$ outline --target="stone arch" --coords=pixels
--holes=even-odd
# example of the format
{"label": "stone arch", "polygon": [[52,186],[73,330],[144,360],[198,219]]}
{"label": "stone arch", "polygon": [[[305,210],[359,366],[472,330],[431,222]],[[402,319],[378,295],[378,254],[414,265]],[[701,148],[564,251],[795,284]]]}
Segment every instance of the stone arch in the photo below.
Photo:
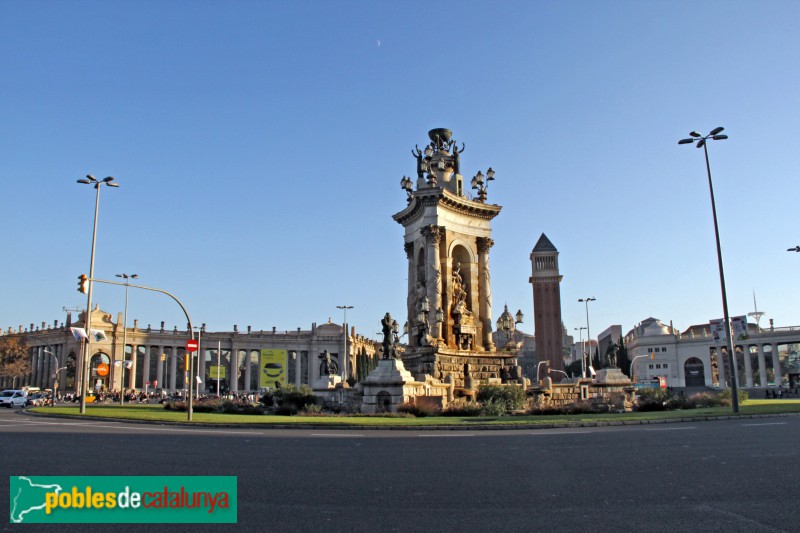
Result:
{"label": "stone arch", "polygon": [[376,396],[376,412],[387,412],[391,411],[392,397],[390,393],[386,391],[379,391]]}
{"label": "stone arch", "polygon": [[[91,358],[90,360],[88,389],[93,391],[97,389],[97,384],[99,383],[101,387],[109,388],[110,368],[110,357],[105,352],[96,352]],[[98,368],[100,364],[106,365],[106,371],[105,375],[100,375]]]}
{"label": "stone arch", "polygon": [[685,387],[700,387],[705,386],[705,366],[702,360],[697,357],[689,357],[684,363]]}

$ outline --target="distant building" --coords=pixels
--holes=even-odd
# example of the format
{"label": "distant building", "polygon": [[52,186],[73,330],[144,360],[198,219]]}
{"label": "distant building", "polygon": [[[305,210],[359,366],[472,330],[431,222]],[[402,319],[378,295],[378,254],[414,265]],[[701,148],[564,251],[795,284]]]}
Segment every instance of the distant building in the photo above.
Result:
{"label": "distant building", "polygon": [[[682,333],[654,318],[650,317],[644,320],[625,335],[624,339],[634,376],[639,380],[665,377],[669,387],[730,386],[731,369],[725,353],[725,338],[713,333],[709,324],[692,326]],[[796,386],[800,377],[800,328],[769,328],[761,329],[749,323],[745,333],[732,342],[736,361],[735,368],[738,386],[742,388],[762,388],[784,386]]]}
{"label": "distant building", "polygon": [[[375,357],[380,344],[357,334],[352,329],[345,342],[342,325],[333,323],[329,318],[327,323],[293,331],[253,330],[239,331],[237,326],[230,332],[209,332],[202,325],[194,337],[200,339],[199,359],[195,359],[195,374],[200,378],[199,393],[215,393],[218,380],[221,392],[250,392],[274,386],[276,381],[286,384],[313,384],[324,371],[321,366],[324,353],[328,352],[340,374],[343,370],[342,349],[346,342],[349,359],[346,371],[351,378],[357,375],[359,361]],[[185,343],[190,337],[188,330],[166,329],[163,322],[158,328],[140,328],[136,319],[123,336],[121,312],[114,323],[110,314],[96,308],[92,312],[92,332],[100,332],[90,344],[89,389],[116,390],[124,389],[177,391],[185,388]],[[51,327],[42,322],[41,327],[14,330],[10,328],[0,334],[18,336],[26,343],[31,355],[32,371],[16,384],[54,388],[53,375],[58,371],[58,389],[63,392],[80,390],[82,343],[72,331],[84,328],[85,313],[81,313],[77,322],[73,324],[70,313],[62,326],[56,321]],[[0,386],[11,387],[11,378],[0,378]]]}

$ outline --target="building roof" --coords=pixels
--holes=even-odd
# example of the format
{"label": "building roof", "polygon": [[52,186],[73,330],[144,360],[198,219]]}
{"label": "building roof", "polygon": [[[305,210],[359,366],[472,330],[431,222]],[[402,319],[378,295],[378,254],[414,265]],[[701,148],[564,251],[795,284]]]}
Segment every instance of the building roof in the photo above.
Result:
{"label": "building roof", "polygon": [[533,252],[557,252],[556,248],[547,237],[543,232],[533,249]]}

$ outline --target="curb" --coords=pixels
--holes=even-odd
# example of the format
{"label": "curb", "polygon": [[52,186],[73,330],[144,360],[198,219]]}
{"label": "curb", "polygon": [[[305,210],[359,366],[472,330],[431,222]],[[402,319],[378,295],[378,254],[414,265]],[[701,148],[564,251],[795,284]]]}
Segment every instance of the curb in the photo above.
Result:
{"label": "curb", "polygon": [[367,425],[343,425],[306,423],[282,424],[257,424],[247,423],[235,424],[225,423],[217,424],[202,422],[149,421],[123,418],[40,413],[24,409],[16,413],[23,416],[32,416],[36,417],[107,421],[166,426],[201,428],[286,430],[397,431],[501,431],[524,430],[573,429],[589,427],[605,427],[716,421],[800,416],[800,413],[757,414],[686,417],[673,419],[585,421],[533,424],[515,424],[509,423],[460,425],[456,426],[444,425],[379,426]]}

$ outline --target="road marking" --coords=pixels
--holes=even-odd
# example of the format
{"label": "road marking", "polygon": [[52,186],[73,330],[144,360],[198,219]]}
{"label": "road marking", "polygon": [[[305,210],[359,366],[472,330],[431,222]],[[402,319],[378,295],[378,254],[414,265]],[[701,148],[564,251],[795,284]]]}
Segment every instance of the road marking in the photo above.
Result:
{"label": "road marking", "polygon": [[476,435],[474,434],[461,433],[459,434],[419,434],[416,436],[421,437],[473,437]]}
{"label": "road marking", "polygon": [[694,426],[691,426],[687,427],[676,427],[654,428],[646,428],[645,431],[666,431],[687,430],[696,429],[696,427]]}
{"label": "road marking", "polygon": [[231,431],[226,428],[192,428],[163,426],[135,425],[123,425],[119,424],[115,425],[91,422],[76,422],[72,421],[62,422],[54,422],[36,421],[20,420],[18,425],[34,425],[57,426],[73,427],[77,426],[90,428],[124,430],[137,432],[141,431],[180,432],[209,433],[218,433],[222,432],[226,435],[236,434],[241,435],[262,435],[263,433],[259,431]]}
{"label": "road marking", "polygon": [[313,433],[308,436],[317,437],[363,437],[366,435],[362,434],[340,433]]}
{"label": "road marking", "polygon": [[780,425],[785,425],[788,423],[784,422],[772,422],[768,423],[755,423],[741,424],[742,427],[753,427],[759,426]]}

